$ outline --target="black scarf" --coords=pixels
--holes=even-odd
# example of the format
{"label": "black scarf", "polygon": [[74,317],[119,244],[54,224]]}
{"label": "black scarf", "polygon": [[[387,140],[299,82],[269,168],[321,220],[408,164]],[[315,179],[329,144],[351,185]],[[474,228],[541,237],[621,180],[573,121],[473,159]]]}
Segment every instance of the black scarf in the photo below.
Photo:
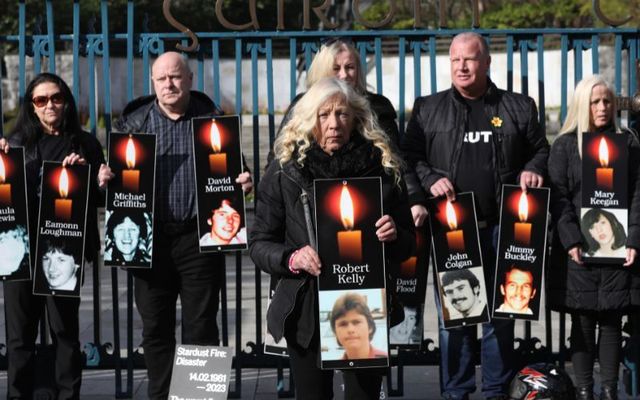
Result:
{"label": "black scarf", "polygon": [[325,152],[317,143],[313,143],[306,154],[307,158],[304,162],[303,173],[311,179],[326,178],[349,177],[380,175],[384,174],[381,162],[381,151],[365,138],[358,134],[353,134],[350,141],[344,146],[334,152],[330,155]]}

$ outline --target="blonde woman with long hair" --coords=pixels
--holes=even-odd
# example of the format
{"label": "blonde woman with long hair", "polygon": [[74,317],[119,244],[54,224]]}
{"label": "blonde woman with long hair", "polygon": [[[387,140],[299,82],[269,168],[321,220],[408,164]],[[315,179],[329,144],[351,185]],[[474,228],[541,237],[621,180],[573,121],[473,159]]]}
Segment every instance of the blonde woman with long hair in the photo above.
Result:
{"label": "blonde woman with long hair", "polygon": [[[640,305],[640,275],[635,261],[640,243],[640,186],[638,182],[638,172],[640,147],[634,134],[624,131],[617,125],[614,92],[610,85],[599,74],[584,79],[577,84],[564,124],[551,149],[549,160],[549,173],[552,192],[551,211],[555,231],[550,265],[547,275],[547,302],[551,309],[572,313],[571,344],[577,399],[594,399],[593,365],[596,355],[599,361],[601,382],[600,399],[617,399],[617,386],[621,347],[621,316],[629,308]],[[626,237],[622,226],[610,212],[591,213],[593,217],[583,217],[581,226],[582,141],[584,132],[614,132],[628,136],[629,160],[628,182],[629,206],[628,231]],[[620,254],[625,260],[618,264],[584,263],[584,257],[593,254]],[[596,330],[598,330],[599,345],[596,344]]]}
{"label": "blonde woman with long hair", "polygon": [[[333,370],[320,370],[316,363],[320,352],[320,324],[314,307],[318,304],[316,278],[327,266],[321,265],[319,256],[314,249],[315,237],[312,210],[313,180],[322,178],[377,177],[382,178],[383,216],[375,223],[377,239],[385,244],[385,255],[389,261],[399,262],[410,256],[415,239],[405,184],[402,178],[403,162],[394,151],[370,110],[366,99],[345,82],[334,78],[323,78],[314,84],[293,108],[291,118],[275,142],[275,159],[268,167],[259,185],[256,219],[250,234],[249,244],[250,254],[255,264],[271,276],[275,292],[267,314],[267,326],[276,341],[286,338],[298,399],[329,399],[333,397]],[[373,369],[343,371],[346,399],[378,399],[383,370]]]}

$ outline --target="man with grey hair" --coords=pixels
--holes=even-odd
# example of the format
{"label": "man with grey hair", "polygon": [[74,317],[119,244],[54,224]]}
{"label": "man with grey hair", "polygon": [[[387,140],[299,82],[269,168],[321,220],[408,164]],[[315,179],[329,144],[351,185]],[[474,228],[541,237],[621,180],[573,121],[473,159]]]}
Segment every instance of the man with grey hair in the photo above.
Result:
{"label": "man with grey hair", "polygon": [[[200,253],[196,216],[196,194],[191,123],[193,117],[222,115],[221,111],[206,94],[191,90],[193,75],[186,61],[178,52],[167,52],[158,57],[152,68],[152,79],[155,95],[138,98],[127,105],[115,126],[117,130],[128,132],[143,132],[156,135],[156,182],[152,270],[135,270],[135,300],[143,325],[143,349],[148,372],[148,398],[165,400],[168,396],[175,346],[176,300],[180,296],[182,315],[182,344],[219,345],[217,318],[220,286],[224,275],[224,255],[220,253]],[[242,172],[236,180],[247,193],[253,188],[249,172]]]}
{"label": "man with grey hair", "polygon": [[[474,191],[479,225],[485,277],[489,293],[493,293],[494,271],[500,199],[502,184],[519,184],[523,189],[541,186],[546,173],[549,145],[539,124],[536,106],[532,98],[498,89],[488,77],[491,60],[487,44],[481,36],[471,31],[455,36],[450,47],[450,67],[452,87],[444,91],[416,99],[401,147],[409,168],[406,179],[412,206],[412,212],[416,226],[422,225],[427,214],[424,204],[427,196],[445,196],[452,202],[458,192]],[[441,389],[444,399],[466,399],[476,389],[473,344],[477,339],[476,326],[445,330],[440,313]],[[481,351],[483,394],[487,399],[507,399],[506,394],[513,370],[510,358],[514,346],[513,322],[508,320],[495,320],[483,325]]]}

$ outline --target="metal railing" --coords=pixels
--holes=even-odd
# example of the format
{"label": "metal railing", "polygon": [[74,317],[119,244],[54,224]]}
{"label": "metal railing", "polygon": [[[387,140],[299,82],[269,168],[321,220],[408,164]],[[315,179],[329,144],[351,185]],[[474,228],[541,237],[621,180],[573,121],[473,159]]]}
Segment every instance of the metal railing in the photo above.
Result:
{"label": "metal railing", "polygon": [[[369,84],[381,95],[390,87],[397,86],[397,99],[391,99],[397,106],[401,135],[408,117],[405,96],[408,90],[415,97],[445,89],[437,85],[438,68],[437,57],[457,30],[419,30],[336,31],[198,32],[199,49],[188,56],[195,62],[195,88],[210,93],[218,105],[222,102],[221,80],[231,78],[221,74],[220,63],[230,59],[234,66],[235,92],[232,105],[235,113],[251,115],[247,122],[253,139],[252,162],[255,185],[259,184],[266,148],[260,145],[260,137],[267,129],[269,146],[273,143],[276,127],[274,60],[283,57],[288,60],[289,77],[286,83],[289,100],[296,95],[301,67],[307,68],[319,46],[319,39],[329,36],[349,36],[359,49],[363,64],[375,68],[375,74],[368,74]],[[0,36],[0,46],[12,45],[18,55],[19,97],[24,94],[27,77],[43,70],[57,72],[56,49],[69,49],[73,59],[71,84],[75,98],[80,100],[80,82],[87,82],[88,101],[80,107],[88,111],[88,130],[95,135],[103,127],[108,132],[111,128],[112,112],[111,47],[123,48],[126,61],[126,96],[128,100],[151,92],[149,74],[152,58],[170,49],[168,44],[178,42],[187,45],[190,39],[181,33],[141,32],[134,25],[135,1],[128,1],[126,32],[109,32],[109,1],[102,1],[100,16],[90,23],[88,33],[80,30],[80,1],[73,1],[72,32],[54,32],[54,1],[46,0],[43,9],[46,29],[39,32],[26,32],[26,6],[24,0],[17,3],[18,33]],[[635,67],[639,54],[640,31],[636,29],[602,28],[587,29],[476,30],[490,41],[492,49],[506,53],[506,89],[527,94],[532,88],[537,87],[541,124],[546,124],[545,92],[547,76],[560,74],[560,87],[553,87],[561,93],[560,120],[565,117],[570,84],[581,79],[587,69],[596,74],[600,68],[600,49],[603,42],[613,47],[614,86],[618,95],[635,93],[636,72]],[[102,342],[99,273],[93,273],[94,342],[84,345],[88,368],[116,369],[116,397],[131,397],[133,381],[132,369],[144,367],[143,357],[134,350],[132,277],[126,277],[126,352],[121,352],[118,276],[122,271],[111,269],[114,345]],[[287,363],[284,359],[262,354],[262,276],[255,268],[255,341],[242,344],[242,260],[239,252],[235,257],[235,345],[236,353],[233,365],[237,374],[231,397],[241,397],[240,373],[242,369],[260,367],[277,368],[279,380],[283,379],[282,369]],[[530,323],[525,323],[523,337],[517,339],[517,352],[528,359],[562,361],[566,358],[565,315],[559,315],[558,337],[552,334],[552,312],[544,312],[545,338],[533,337]],[[389,376],[390,395],[403,395],[403,365],[437,365],[439,353],[432,338],[426,338],[423,352],[415,353],[401,352],[392,359],[397,367],[397,377]],[[221,311],[223,343],[227,344],[230,337],[227,290],[224,284]],[[395,81],[383,80],[383,56],[392,53],[397,59]],[[544,54],[551,49],[560,50],[560,65],[547,65]],[[243,82],[251,82],[249,109],[243,107]],[[529,76],[529,62],[535,55],[537,76]],[[127,388],[122,388],[122,371],[127,370]],[[141,92],[135,93],[135,80],[143,80]],[[422,78],[423,71],[428,71],[429,79],[425,85]],[[411,73],[414,87],[408,87],[407,77]],[[520,78],[521,87],[514,87],[515,75]],[[266,99],[260,95],[260,86],[266,87]],[[590,53],[591,66],[585,65],[586,53]],[[246,77],[242,65],[248,62],[250,67]],[[205,80],[207,64],[213,78]],[[0,366],[6,367],[6,357],[1,355]],[[280,395],[285,396],[292,394],[282,388]],[[261,130],[260,116],[267,116]],[[86,70],[81,71],[81,60],[85,60]],[[513,70],[517,60],[520,66],[519,71]],[[135,68],[136,60],[141,60],[141,67]],[[0,101],[0,116],[5,114]]]}

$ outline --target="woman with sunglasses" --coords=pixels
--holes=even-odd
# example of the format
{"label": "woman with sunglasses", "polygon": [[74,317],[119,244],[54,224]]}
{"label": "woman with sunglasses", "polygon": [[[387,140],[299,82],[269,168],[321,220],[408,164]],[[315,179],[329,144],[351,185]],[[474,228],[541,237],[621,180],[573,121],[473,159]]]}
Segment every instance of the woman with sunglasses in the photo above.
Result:
{"label": "woman with sunglasses", "polygon": [[[61,161],[64,165],[91,164],[91,176],[84,257],[90,262],[96,261],[99,248],[99,239],[97,225],[97,207],[105,201],[102,189],[113,175],[104,162],[102,147],[96,138],[81,129],[75,102],[68,85],[59,77],[49,73],[41,73],[29,83],[13,130],[8,139],[0,138],[0,149],[6,152],[10,146],[24,146],[31,248],[34,252],[38,218],[41,168],[44,161]],[[80,351],[78,314],[80,298],[32,295],[32,281],[4,282],[4,294],[7,340],[8,378],[8,398],[32,398],[35,378],[35,343],[38,332],[38,323],[46,307],[55,350],[55,376],[58,399],[79,399],[83,356]]]}

